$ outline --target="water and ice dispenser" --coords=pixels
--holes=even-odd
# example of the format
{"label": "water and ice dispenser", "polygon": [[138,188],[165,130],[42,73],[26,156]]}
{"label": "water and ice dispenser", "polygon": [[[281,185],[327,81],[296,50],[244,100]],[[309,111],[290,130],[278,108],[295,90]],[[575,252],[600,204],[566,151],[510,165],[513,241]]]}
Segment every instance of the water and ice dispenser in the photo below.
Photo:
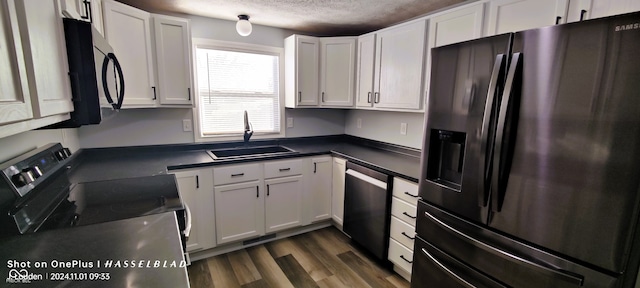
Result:
{"label": "water and ice dispenser", "polygon": [[426,179],[460,192],[462,180],[462,175],[465,151],[465,147],[466,133],[435,129],[431,129],[428,157],[428,166]]}

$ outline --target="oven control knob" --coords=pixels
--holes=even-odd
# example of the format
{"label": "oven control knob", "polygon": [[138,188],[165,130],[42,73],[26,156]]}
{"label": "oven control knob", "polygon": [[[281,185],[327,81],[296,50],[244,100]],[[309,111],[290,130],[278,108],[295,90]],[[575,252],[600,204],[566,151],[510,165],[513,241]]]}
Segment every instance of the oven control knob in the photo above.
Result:
{"label": "oven control knob", "polygon": [[35,181],[35,177],[32,171],[30,170],[26,170],[14,175],[12,178],[12,182],[18,187],[21,187],[29,184]]}
{"label": "oven control knob", "polygon": [[30,171],[31,171],[33,175],[36,179],[42,176],[43,176],[43,174],[40,168],[37,165],[32,167],[31,166]]}
{"label": "oven control knob", "polygon": [[63,150],[59,150],[54,153],[54,154],[57,160],[60,161],[61,161],[67,158],[66,154]]}

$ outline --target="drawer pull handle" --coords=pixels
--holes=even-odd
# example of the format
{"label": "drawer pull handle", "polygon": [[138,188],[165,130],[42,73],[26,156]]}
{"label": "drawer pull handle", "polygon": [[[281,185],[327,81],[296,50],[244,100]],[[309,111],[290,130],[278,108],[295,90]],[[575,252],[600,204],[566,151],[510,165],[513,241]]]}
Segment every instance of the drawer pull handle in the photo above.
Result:
{"label": "drawer pull handle", "polygon": [[414,216],[413,216],[407,213],[408,212],[403,212],[403,216],[404,215],[412,219],[416,219],[418,217]]}
{"label": "drawer pull handle", "polygon": [[280,168],[279,171],[282,172],[289,171],[292,169],[290,168]]}
{"label": "drawer pull handle", "polygon": [[407,191],[405,191],[404,194],[410,196],[414,198],[418,198],[419,196],[420,195],[415,195],[410,193]]}
{"label": "drawer pull handle", "polygon": [[409,239],[412,240],[416,239],[414,238],[416,237],[412,237],[407,234],[404,232],[400,233]]}
{"label": "drawer pull handle", "polygon": [[404,255],[400,255],[400,259],[401,258],[405,261],[410,264],[412,264],[413,261],[411,261],[405,258]]}
{"label": "drawer pull handle", "polygon": [[231,177],[235,177],[244,176],[244,173],[240,173],[236,174],[231,174]]}

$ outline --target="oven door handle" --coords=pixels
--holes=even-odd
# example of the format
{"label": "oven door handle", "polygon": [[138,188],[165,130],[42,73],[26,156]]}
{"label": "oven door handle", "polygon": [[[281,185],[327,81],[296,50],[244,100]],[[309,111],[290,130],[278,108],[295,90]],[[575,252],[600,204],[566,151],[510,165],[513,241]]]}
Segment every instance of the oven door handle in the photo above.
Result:
{"label": "oven door handle", "polygon": [[387,183],[364,174],[352,169],[348,169],[347,168],[346,173],[347,176],[351,176],[360,180],[368,183],[374,185],[383,189],[387,189]]}
{"label": "oven door handle", "polygon": [[184,235],[186,239],[186,241],[188,241],[190,234],[192,226],[192,216],[191,211],[189,207],[185,202],[184,204],[186,215],[186,223],[184,233]]}

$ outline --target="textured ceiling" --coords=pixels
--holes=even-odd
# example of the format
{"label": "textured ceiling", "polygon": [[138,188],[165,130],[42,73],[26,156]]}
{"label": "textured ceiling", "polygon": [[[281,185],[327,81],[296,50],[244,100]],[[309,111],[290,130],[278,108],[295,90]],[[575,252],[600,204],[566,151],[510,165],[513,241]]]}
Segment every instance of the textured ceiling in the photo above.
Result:
{"label": "textured ceiling", "polygon": [[464,0],[116,0],[147,11],[158,13],[167,12],[196,15],[227,20],[237,20],[237,14],[248,14],[252,23],[304,32],[315,35],[358,35],[376,30],[436,10],[466,1]]}

